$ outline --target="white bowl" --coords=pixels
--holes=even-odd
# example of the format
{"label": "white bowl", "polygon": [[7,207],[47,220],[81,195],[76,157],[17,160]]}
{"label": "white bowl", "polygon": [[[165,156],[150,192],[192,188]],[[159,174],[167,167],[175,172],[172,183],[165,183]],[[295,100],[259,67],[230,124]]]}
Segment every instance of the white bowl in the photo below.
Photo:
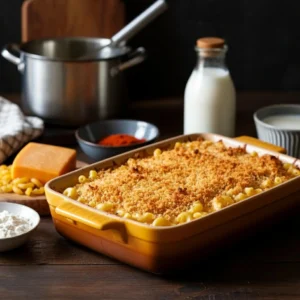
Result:
{"label": "white bowl", "polygon": [[262,108],[255,112],[254,116],[254,120],[257,132],[258,138],[262,140],[276,145],[284,148],[287,150],[287,154],[294,157],[300,158],[300,130],[294,129],[284,129],[277,126],[271,125],[265,122],[264,123],[265,118],[274,116],[287,115],[300,115],[300,105],[296,104],[281,104],[277,105],[273,105]]}
{"label": "white bowl", "polygon": [[5,202],[1,202],[3,203],[0,203],[0,212],[4,211],[5,210],[12,214],[19,215],[31,221],[31,225],[29,230],[26,232],[22,234],[13,237],[7,238],[0,238],[0,252],[2,252],[14,249],[20,246],[26,242],[37,227],[40,221],[40,217],[38,213],[32,209],[26,206],[18,204]]}

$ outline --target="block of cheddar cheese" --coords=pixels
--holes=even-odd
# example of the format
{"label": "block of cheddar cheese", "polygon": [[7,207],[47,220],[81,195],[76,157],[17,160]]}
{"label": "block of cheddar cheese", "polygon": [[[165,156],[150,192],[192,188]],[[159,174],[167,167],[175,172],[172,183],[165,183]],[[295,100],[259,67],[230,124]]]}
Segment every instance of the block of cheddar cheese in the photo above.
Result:
{"label": "block of cheddar cheese", "polygon": [[75,169],[76,165],[76,151],[68,148],[43,144],[30,142],[17,155],[13,162],[12,169],[12,177],[15,178],[26,177],[31,178],[35,178],[39,179],[43,184],[50,180],[58,176],[66,173]]}

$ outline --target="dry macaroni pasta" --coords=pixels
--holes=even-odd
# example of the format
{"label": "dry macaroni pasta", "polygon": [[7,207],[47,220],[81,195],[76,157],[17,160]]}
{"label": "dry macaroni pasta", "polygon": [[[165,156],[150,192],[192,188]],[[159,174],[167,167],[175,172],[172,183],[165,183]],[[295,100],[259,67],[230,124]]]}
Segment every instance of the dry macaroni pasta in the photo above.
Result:
{"label": "dry macaroni pasta", "polygon": [[88,176],[79,176],[77,185],[66,189],[63,193],[69,197],[99,210],[109,212],[125,218],[131,219],[156,226],[167,226],[185,223],[202,217],[212,212],[217,211],[232,204],[239,202],[299,175],[300,171],[297,167],[289,164],[284,164],[276,157],[269,155],[264,155],[260,157],[255,153],[247,154],[244,148],[226,148],[222,142],[213,143],[208,141],[200,140],[181,144],[177,142],[173,148],[168,150],[156,149],[152,155],[145,155],[145,157],[130,158],[124,165],[99,171],[91,170]]}
{"label": "dry macaroni pasta", "polygon": [[32,178],[22,177],[24,178],[17,178],[13,179],[11,173],[11,166],[1,165],[0,168],[0,193],[14,193],[20,195],[32,196],[43,195],[45,193],[43,185],[38,179]]}

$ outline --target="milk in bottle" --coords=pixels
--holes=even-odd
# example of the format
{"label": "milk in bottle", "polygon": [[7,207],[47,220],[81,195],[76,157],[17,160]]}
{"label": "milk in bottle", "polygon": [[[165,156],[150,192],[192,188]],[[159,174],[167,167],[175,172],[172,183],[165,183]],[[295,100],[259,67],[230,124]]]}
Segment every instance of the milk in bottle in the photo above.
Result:
{"label": "milk in bottle", "polygon": [[223,39],[217,38],[202,38],[197,41],[196,49],[198,56],[198,62],[187,83],[184,96],[184,134],[195,133],[214,133],[232,137],[235,133],[235,113],[236,109],[235,90],[231,77],[224,61],[227,48]]}

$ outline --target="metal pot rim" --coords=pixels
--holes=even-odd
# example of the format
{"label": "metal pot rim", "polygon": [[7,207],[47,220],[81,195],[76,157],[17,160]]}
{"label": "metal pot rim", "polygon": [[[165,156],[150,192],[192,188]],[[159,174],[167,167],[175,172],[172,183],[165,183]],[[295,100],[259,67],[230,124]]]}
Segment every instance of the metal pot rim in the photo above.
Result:
{"label": "metal pot rim", "polygon": [[118,47],[109,47],[112,51],[111,55],[106,57],[84,58],[67,58],[60,57],[54,58],[39,54],[33,53],[26,49],[27,48],[35,44],[41,44],[47,42],[55,42],[53,43],[62,42],[81,42],[83,43],[96,41],[100,42],[101,41],[105,41],[104,45],[109,43],[109,39],[105,38],[80,37],[62,37],[60,38],[49,38],[33,40],[20,44],[20,52],[28,57],[35,59],[47,61],[68,62],[86,62],[105,61],[123,57],[127,55],[127,54],[131,52],[131,48],[125,45]]}

